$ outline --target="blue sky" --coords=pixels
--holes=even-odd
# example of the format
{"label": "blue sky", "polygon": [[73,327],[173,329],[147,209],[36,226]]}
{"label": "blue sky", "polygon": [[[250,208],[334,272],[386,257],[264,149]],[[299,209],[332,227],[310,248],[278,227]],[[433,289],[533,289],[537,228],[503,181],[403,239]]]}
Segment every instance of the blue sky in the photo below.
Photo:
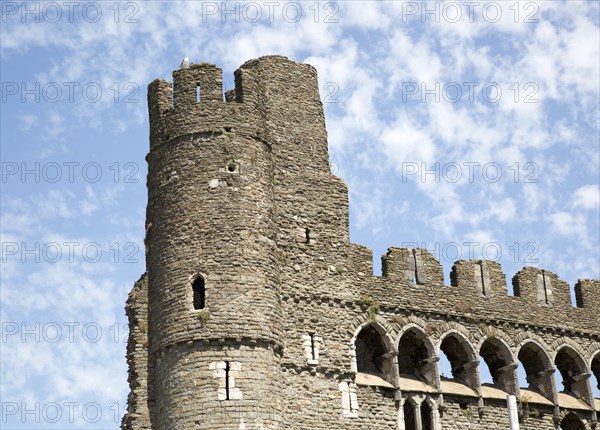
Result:
{"label": "blue sky", "polygon": [[73,6],[60,2],[2,2],[1,32],[2,280],[0,317],[2,321],[1,389],[4,428],[116,428],[124,411],[127,391],[125,352],[127,330],[123,307],[129,288],[144,270],[145,158],[148,148],[146,85],[155,78],[168,78],[186,55],[194,62],[212,62],[223,68],[226,89],[233,88],[233,71],[248,59],[275,53],[316,66],[325,110],[332,170],[350,186],[351,240],[374,249],[376,273],[380,273],[379,257],[391,246],[420,246],[430,249],[443,263],[447,285],[453,260],[485,257],[501,262],[508,281],[522,266],[531,265],[550,270],[572,285],[581,277],[600,278],[599,173],[599,2],[481,2],[474,7],[467,2],[229,2],[224,9],[222,2],[82,2]]}

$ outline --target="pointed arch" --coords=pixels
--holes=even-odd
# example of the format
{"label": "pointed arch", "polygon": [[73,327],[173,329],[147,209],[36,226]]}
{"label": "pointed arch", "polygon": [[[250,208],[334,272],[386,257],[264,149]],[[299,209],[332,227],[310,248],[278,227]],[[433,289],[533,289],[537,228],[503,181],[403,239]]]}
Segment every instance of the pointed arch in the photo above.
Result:
{"label": "pointed arch", "polygon": [[383,326],[376,322],[372,321],[361,324],[351,341],[352,347],[354,353],[353,362],[353,370],[358,373],[368,374],[376,376],[382,379],[393,386],[397,386],[397,373],[395,370],[395,358],[397,354],[390,337]]}
{"label": "pointed arch", "polygon": [[388,348],[393,348],[395,343],[394,343],[392,335],[394,331],[379,315],[376,315],[374,319],[365,316],[361,316],[354,318],[352,323],[348,330],[348,331],[352,336],[352,343],[354,341],[363,328],[371,325],[379,332],[383,340]]}
{"label": "pointed arch", "polygon": [[428,403],[431,410],[431,430],[441,430],[440,418],[438,406],[437,402],[432,397],[428,395],[425,399],[423,403]]}
{"label": "pointed arch", "polygon": [[586,430],[586,427],[582,420],[573,412],[567,412],[562,418],[560,422],[559,430]]}
{"label": "pointed arch", "polygon": [[390,351],[394,350],[394,342],[392,337],[390,333],[392,332],[391,328],[387,326],[379,320],[361,319],[356,321],[355,329],[352,334],[351,344],[355,345],[355,341],[359,335],[365,328],[370,327],[374,329],[378,334],[386,349]]}
{"label": "pointed arch", "polygon": [[420,403],[421,426],[422,430],[433,430],[433,409],[428,401],[424,401]]}
{"label": "pointed arch", "polygon": [[435,364],[437,360],[434,347],[423,330],[419,327],[415,325],[405,326],[402,331],[398,340],[398,370],[399,374],[404,375],[416,376],[423,379],[429,384],[434,386],[437,378],[435,370]]}
{"label": "pointed arch", "polygon": [[467,338],[462,334],[456,331],[452,331],[445,334],[439,344],[439,351],[444,353],[450,363],[451,367],[452,377],[465,384],[473,389],[478,389],[479,383],[477,369],[479,361],[471,344]]}
{"label": "pointed arch", "polygon": [[562,379],[563,391],[591,403],[591,394],[588,388],[588,380],[589,374],[585,361],[582,357],[573,347],[565,345],[557,351],[554,362]]}
{"label": "pointed arch", "polygon": [[[514,348],[515,354],[515,358],[519,357],[518,356],[518,352],[522,346],[530,342],[534,342],[536,344],[544,351],[552,351],[552,348],[545,342],[543,338],[536,334],[527,330],[522,332],[517,332],[514,336],[514,344],[517,346]],[[553,362],[549,358],[548,363]]]}
{"label": "pointed arch", "polygon": [[577,352],[577,354],[583,357],[587,355],[584,348],[574,339],[563,336],[563,337],[559,338],[553,342],[548,345],[548,351],[554,351],[554,355],[553,359],[554,359],[559,350],[566,346],[570,347]]}
{"label": "pointed arch", "polygon": [[458,346],[460,349],[455,352],[462,355],[465,361],[477,361],[477,355],[470,341],[466,335],[458,331],[454,330],[450,330],[441,336],[438,345],[438,349],[442,350],[442,344],[450,342],[455,346]]}
{"label": "pointed arch", "polygon": [[398,319],[401,323],[399,326],[404,328],[405,329],[412,326],[416,326],[424,330],[427,324],[425,320],[412,314],[404,316]]}
{"label": "pointed arch", "polygon": [[487,337],[480,345],[479,350],[479,354],[488,368],[494,384],[504,391],[510,394],[515,394],[517,389],[516,384],[516,370],[517,366],[514,360],[513,355],[508,346],[503,340],[496,337]]}
{"label": "pointed arch", "polygon": [[404,422],[405,430],[417,430],[417,419],[416,415],[417,409],[416,405],[412,398],[407,398],[403,405],[403,410]]}
{"label": "pointed arch", "polygon": [[440,324],[436,325],[434,331],[426,330],[430,333],[432,333],[432,338],[436,339],[438,343],[449,334],[452,333],[456,333],[461,334],[463,338],[471,340],[472,334],[467,327],[464,326],[464,325],[454,321],[448,321]]}
{"label": "pointed arch", "polygon": [[600,351],[597,351],[593,356],[590,365],[591,371],[595,377],[596,381],[596,387],[592,389],[598,390],[599,393],[600,391]]}
{"label": "pointed arch", "polygon": [[[554,402],[553,391],[552,375],[554,371],[552,363],[547,353],[537,341],[533,340],[528,340],[519,345],[517,352],[517,357],[524,369],[526,376],[527,388],[538,392],[548,399]],[[521,385],[524,382],[520,381]]]}
{"label": "pointed arch", "polygon": [[594,358],[597,353],[600,353],[600,342],[596,341],[592,341],[584,345],[582,345],[580,350],[583,351],[583,356],[586,357],[591,360],[593,358]]}
{"label": "pointed arch", "polygon": [[377,374],[381,374],[383,377],[383,357],[387,351],[384,343],[381,338],[380,333],[375,329],[373,325],[368,325],[362,329],[355,340],[357,367],[358,372]]}
{"label": "pointed arch", "polygon": [[479,327],[477,331],[474,336],[477,341],[476,344],[476,348],[478,351],[481,349],[481,345],[489,338],[494,338],[503,343],[508,349],[512,354],[515,347],[514,339],[510,336],[504,331],[496,327],[490,326],[484,327]]}

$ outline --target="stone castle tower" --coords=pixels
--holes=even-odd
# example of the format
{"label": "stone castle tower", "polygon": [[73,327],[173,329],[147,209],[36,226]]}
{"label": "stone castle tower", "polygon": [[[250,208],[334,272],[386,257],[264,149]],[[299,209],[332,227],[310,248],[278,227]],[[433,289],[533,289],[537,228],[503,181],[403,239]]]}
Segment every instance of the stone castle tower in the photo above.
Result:
{"label": "stone castle tower", "polygon": [[[329,169],[326,129],[315,68],[272,55],[247,62],[235,72],[235,89],[222,94],[222,70],[207,63],[187,65],[173,72],[173,83],[157,79],[148,86],[150,133],[147,186],[146,255],[147,271],[134,286],[126,305],[130,328],[127,356],[131,392],[121,428],[162,430],[221,429],[375,430],[508,429],[507,394],[517,396],[520,429],[593,429],[600,414],[600,400],[592,398],[591,372],[600,380],[600,281],[580,280],[575,287],[577,307],[571,306],[569,286],[553,273],[527,266],[513,277],[514,296],[508,296],[505,276],[495,261],[456,261],[450,276],[450,287],[445,286],[441,264],[423,249],[390,248],[382,258],[383,276],[373,276],[371,249],[349,242],[347,187]],[[453,375],[441,376],[437,363],[441,351],[449,358]],[[488,366],[494,384],[480,383],[479,366]],[[528,380],[518,381],[516,367],[522,364]],[[564,387],[555,386],[553,372],[559,373]]]}

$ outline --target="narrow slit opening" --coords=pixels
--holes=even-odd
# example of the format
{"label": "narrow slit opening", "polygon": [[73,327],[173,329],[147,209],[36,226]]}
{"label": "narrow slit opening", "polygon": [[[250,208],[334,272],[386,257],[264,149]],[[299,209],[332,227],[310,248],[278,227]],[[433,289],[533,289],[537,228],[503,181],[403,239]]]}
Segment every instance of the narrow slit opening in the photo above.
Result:
{"label": "narrow slit opening", "polygon": [[206,299],[205,294],[205,284],[204,279],[199,275],[194,281],[192,286],[193,294],[193,305],[195,310],[200,310],[205,308],[205,304]]}
{"label": "narrow slit opening", "polygon": [[546,280],[546,276],[544,271],[542,271],[542,278],[544,293],[545,304],[549,304],[548,292],[547,287]]}
{"label": "narrow slit opening", "polygon": [[487,294],[485,280],[484,272],[483,263],[482,261],[479,261],[480,272],[482,289],[482,293],[485,297]]}
{"label": "narrow slit opening", "polygon": [[230,364],[227,360],[225,370],[225,382],[226,396],[226,400],[230,400],[230,389],[229,380],[230,368]]}
{"label": "narrow slit opening", "polygon": [[413,258],[414,270],[414,274],[413,279],[414,285],[418,285],[418,270],[417,259],[416,250],[414,249],[412,250]]}

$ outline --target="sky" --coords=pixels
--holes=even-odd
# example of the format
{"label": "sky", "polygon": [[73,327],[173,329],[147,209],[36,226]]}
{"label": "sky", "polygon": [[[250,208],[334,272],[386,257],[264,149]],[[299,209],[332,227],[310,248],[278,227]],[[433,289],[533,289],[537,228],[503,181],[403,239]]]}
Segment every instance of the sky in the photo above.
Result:
{"label": "sky", "polygon": [[147,84],[156,78],[169,79],[185,55],[193,62],[209,62],[223,68],[225,90],[233,87],[233,71],[250,58],[276,54],[316,66],[328,133],[331,170],[349,185],[351,240],[374,249],[375,274],[380,274],[380,257],[390,246],[425,247],[443,263],[446,285],[454,260],[484,257],[501,263],[508,280],[525,265],[551,270],[572,286],[581,278],[600,278],[599,2],[557,0],[529,2],[415,2],[409,1],[287,2],[283,1],[233,2],[189,1],[175,2],[2,2],[1,34],[1,270],[0,317],[2,325],[0,384],[3,428],[117,428],[126,407],[127,385],[125,354],[127,331],[124,303],[133,284],[144,271],[145,159],[148,149]]}

